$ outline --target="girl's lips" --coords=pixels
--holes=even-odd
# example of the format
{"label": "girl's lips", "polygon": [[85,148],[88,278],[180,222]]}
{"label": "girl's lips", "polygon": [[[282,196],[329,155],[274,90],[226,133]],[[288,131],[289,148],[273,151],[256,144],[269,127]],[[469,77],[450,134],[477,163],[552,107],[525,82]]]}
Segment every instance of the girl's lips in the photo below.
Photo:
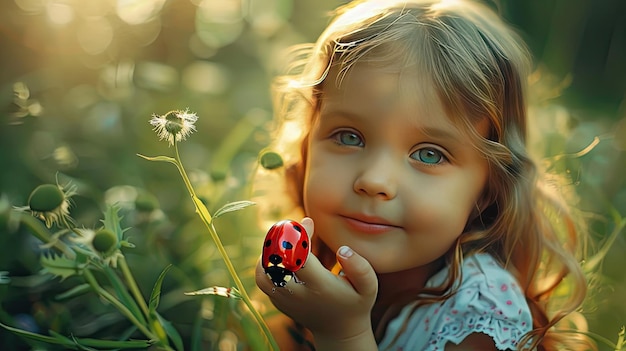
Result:
{"label": "girl's lips", "polygon": [[400,227],[390,224],[383,220],[374,218],[360,218],[348,216],[340,216],[350,229],[357,232],[369,234],[382,234],[390,231],[396,229],[400,228]]}

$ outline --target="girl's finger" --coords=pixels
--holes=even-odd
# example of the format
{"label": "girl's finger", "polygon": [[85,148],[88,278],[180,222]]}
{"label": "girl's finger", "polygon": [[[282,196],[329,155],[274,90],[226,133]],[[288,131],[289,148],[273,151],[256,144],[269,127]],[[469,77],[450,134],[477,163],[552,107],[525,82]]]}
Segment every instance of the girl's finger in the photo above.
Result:
{"label": "girl's finger", "polygon": [[351,284],[358,293],[363,296],[374,296],[377,294],[378,284],[377,278],[375,272],[370,264],[366,259],[359,255],[347,246],[341,246],[337,251],[337,258],[343,269],[344,276]]}
{"label": "girl's finger", "polygon": [[267,275],[264,270],[261,263],[261,259],[259,259],[256,266],[255,273],[255,280],[257,285],[260,290],[267,294],[271,293],[274,287],[274,286],[271,280]]}
{"label": "girl's finger", "polygon": [[301,222],[302,226],[304,226],[305,229],[309,237],[309,240],[311,240],[314,234],[314,223],[312,219],[308,217],[304,217]]}

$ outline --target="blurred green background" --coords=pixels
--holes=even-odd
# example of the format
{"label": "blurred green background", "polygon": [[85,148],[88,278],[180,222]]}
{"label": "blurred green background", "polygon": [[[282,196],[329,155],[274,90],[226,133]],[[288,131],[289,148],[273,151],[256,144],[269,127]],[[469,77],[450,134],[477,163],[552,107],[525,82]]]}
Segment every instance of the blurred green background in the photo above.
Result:
{"label": "blurred green background", "polygon": [[[135,155],[172,155],[173,149],[158,141],[148,122],[152,114],[187,108],[198,114],[197,132],[180,145],[182,158],[196,188],[212,211],[227,202],[250,198],[250,182],[259,151],[270,141],[267,131],[271,124],[270,80],[283,66],[283,50],[293,44],[314,41],[328,21],[328,12],[344,1],[326,0],[3,0],[0,4],[0,182],[3,206],[24,206],[32,189],[41,183],[71,182],[79,187],[70,213],[82,227],[96,228],[107,204],[120,203],[131,240],[138,247],[125,253],[142,290],[147,295],[161,270],[170,263],[174,265],[164,282],[161,311],[180,331],[188,346],[190,335],[199,335],[204,349],[247,349],[259,332],[245,313],[232,299],[187,297],[182,293],[214,285],[229,286],[228,276],[193,207],[174,166],[146,161]],[[520,30],[533,52],[537,67],[530,92],[532,117],[530,148],[546,160],[545,165],[570,177],[571,198],[591,221],[590,249],[601,247],[626,211],[626,104],[626,0],[509,0],[493,4]],[[0,322],[44,333],[51,329],[66,335],[108,337],[127,327],[125,320],[96,298],[87,297],[61,302],[53,298],[76,283],[71,279],[61,282],[39,275],[39,243],[23,229],[16,229],[4,220],[0,221],[0,271],[9,271],[11,285],[0,284]],[[626,234],[622,233],[612,242],[583,311],[592,331],[615,342],[619,328],[626,323],[626,254]],[[260,251],[263,230],[257,227],[254,207],[222,217],[216,225],[253,296],[257,297],[251,271]],[[0,350],[31,349],[25,342],[0,329]],[[158,208],[140,209],[135,204],[146,199],[159,203]],[[595,147],[583,155],[571,156],[594,143]],[[600,350],[612,349],[600,343]],[[200,325],[200,334],[191,332]]]}

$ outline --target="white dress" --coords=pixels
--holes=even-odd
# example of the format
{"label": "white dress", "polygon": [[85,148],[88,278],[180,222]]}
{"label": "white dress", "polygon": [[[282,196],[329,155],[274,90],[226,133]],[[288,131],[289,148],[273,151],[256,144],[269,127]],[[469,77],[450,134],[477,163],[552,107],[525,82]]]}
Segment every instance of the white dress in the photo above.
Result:
{"label": "white dress", "polygon": [[[483,253],[466,257],[462,266],[462,281],[456,294],[447,300],[418,307],[411,315],[412,304],[407,305],[389,324],[384,337],[379,346],[379,350],[409,351],[436,350],[443,350],[446,343],[460,344],[464,338],[473,333],[483,333],[491,337],[499,350],[515,350],[521,338],[532,329],[532,317],[524,295],[513,276],[505,269],[499,265],[491,255]],[[432,287],[441,285],[447,277],[448,268],[446,267],[429,279],[426,285]],[[396,335],[407,323],[401,335]]]}

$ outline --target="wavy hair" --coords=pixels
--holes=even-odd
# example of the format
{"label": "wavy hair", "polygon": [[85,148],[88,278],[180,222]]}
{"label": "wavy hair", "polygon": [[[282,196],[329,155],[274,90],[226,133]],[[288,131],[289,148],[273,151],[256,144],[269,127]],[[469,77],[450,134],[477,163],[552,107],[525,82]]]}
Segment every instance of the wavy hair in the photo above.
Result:
{"label": "wavy hair", "polygon": [[[333,20],[314,45],[294,47],[292,64],[286,73],[276,79],[273,87],[277,121],[276,140],[270,148],[283,156],[285,166],[281,172],[260,170],[260,195],[277,194],[279,184],[282,190],[269,207],[270,220],[302,212],[302,195],[309,131],[319,108],[322,87],[332,66],[340,73],[335,77],[337,85],[358,61],[387,70],[418,70],[428,75],[449,118],[472,138],[473,146],[488,160],[489,176],[484,195],[489,206],[477,209],[468,221],[466,229],[444,258],[450,267],[450,276],[446,283],[415,296],[416,306],[449,298],[454,292],[455,280],[462,279],[460,269],[464,256],[477,252],[488,252],[517,278],[529,304],[533,318],[533,330],[519,343],[520,347],[541,350],[570,350],[595,349],[593,343],[581,334],[573,335],[558,331],[558,326],[577,310],[585,298],[587,284],[578,260],[578,240],[585,232],[557,193],[558,188],[546,186],[526,147],[527,109],[525,98],[526,81],[531,68],[530,54],[517,33],[490,8],[474,1],[454,0],[363,0],[350,3],[338,9]],[[334,255],[322,242],[314,242],[313,250],[328,268],[334,266]],[[485,118],[490,122],[490,134],[482,137],[473,126]],[[569,289],[566,297],[556,299],[556,291],[564,288]],[[267,180],[274,175],[281,181]]]}

